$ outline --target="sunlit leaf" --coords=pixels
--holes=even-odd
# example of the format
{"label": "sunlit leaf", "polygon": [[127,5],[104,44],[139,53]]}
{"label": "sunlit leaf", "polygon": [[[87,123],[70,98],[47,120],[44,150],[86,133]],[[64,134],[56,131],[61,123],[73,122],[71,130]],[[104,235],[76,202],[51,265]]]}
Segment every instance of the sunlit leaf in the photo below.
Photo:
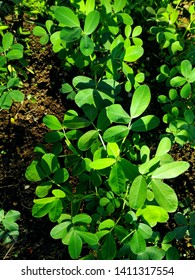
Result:
{"label": "sunlit leaf", "polygon": [[98,11],[96,10],[91,11],[89,14],[88,13],[85,19],[84,26],[84,33],[88,35],[94,32],[94,31],[97,27],[99,23],[100,17],[100,15]]}
{"label": "sunlit leaf", "polygon": [[130,188],[129,199],[129,203],[130,207],[134,209],[138,209],[138,208],[142,207],[147,197],[147,184],[144,176],[142,175],[140,175],[136,177],[132,184]]}
{"label": "sunlit leaf", "polygon": [[157,169],[152,173],[152,178],[157,179],[167,179],[174,178],[180,175],[186,171],[189,167],[191,165],[187,162],[183,161],[176,161],[178,162],[174,162],[168,163],[163,165]]}
{"label": "sunlit leaf", "polygon": [[103,135],[103,139],[107,142],[117,142],[121,140],[126,137],[129,133],[129,128],[127,126],[117,125],[118,126],[114,126],[109,128],[105,131]]}
{"label": "sunlit leaf", "polygon": [[155,199],[161,207],[165,209],[168,212],[175,212],[177,209],[178,205],[178,201],[177,196],[173,189],[169,186],[160,180],[156,179],[153,179],[151,183],[152,189],[153,190]]}
{"label": "sunlit leaf", "polygon": [[131,118],[135,118],[142,114],[146,109],[148,106],[150,102],[151,96],[149,87],[146,85],[141,85],[143,86],[139,86],[135,91],[133,95],[131,104],[130,109],[130,114]]}
{"label": "sunlit leaf", "polygon": [[65,25],[65,26],[72,27],[80,27],[80,23],[78,18],[71,9],[63,6],[56,7],[56,9],[54,11],[55,18],[61,23]]}

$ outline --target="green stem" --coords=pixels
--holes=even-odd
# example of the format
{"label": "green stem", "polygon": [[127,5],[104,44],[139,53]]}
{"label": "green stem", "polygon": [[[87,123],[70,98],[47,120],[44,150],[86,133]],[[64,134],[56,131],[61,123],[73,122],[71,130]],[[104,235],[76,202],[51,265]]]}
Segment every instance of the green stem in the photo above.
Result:
{"label": "green stem", "polygon": [[106,146],[102,137],[100,133],[99,132],[99,137],[104,149],[106,150]]}
{"label": "green stem", "polygon": [[78,155],[79,155],[77,151],[70,141],[66,135],[65,130],[63,127],[63,131],[65,138],[65,142],[69,149],[69,150],[73,152],[73,154]]}

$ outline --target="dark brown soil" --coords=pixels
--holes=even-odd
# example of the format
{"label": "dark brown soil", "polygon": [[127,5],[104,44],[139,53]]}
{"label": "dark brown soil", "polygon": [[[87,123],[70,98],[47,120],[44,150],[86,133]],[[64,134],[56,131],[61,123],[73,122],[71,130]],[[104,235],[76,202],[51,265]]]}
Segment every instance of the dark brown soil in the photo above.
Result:
{"label": "dark brown soil", "polygon": [[[30,54],[27,59],[29,62],[28,68],[35,74],[28,72],[28,79],[24,83],[24,92],[26,97],[23,104],[14,104],[9,112],[4,111],[0,113],[0,149],[1,153],[0,166],[0,207],[7,211],[11,209],[17,210],[21,212],[21,220],[19,221],[20,233],[18,240],[15,244],[4,245],[0,244],[1,248],[0,253],[0,259],[18,259],[22,260],[27,259],[69,259],[66,247],[62,245],[60,241],[56,241],[50,237],[49,233],[53,225],[50,221],[45,218],[41,219],[36,219],[32,217],[31,211],[34,197],[35,185],[29,183],[25,178],[24,174],[27,167],[33,159],[33,148],[40,142],[42,142],[46,129],[42,123],[42,120],[45,114],[54,114],[61,120],[66,110],[70,108],[72,104],[63,99],[59,92],[62,77],[59,62],[49,47],[43,48],[31,34],[29,43],[30,47]],[[184,203],[184,207],[188,207],[195,211],[195,199],[194,195],[195,187],[195,150],[191,148],[187,145],[182,148],[175,144],[171,151],[172,156],[178,160],[186,160],[191,164],[190,168],[186,173],[170,182],[174,187],[180,200]],[[195,253],[190,239],[187,238],[177,243],[182,259],[195,259]],[[171,223],[165,226],[171,230],[175,227],[175,223]]]}

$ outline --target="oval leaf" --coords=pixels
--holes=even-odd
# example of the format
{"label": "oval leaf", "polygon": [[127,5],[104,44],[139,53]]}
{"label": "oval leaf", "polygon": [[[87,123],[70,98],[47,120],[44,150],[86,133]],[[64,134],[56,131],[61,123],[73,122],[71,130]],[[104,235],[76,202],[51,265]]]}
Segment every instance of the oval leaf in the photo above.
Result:
{"label": "oval leaf", "polygon": [[78,18],[70,8],[64,7],[57,7],[54,11],[55,18],[61,23],[65,25],[65,26],[72,27],[80,27],[80,23]]}
{"label": "oval leaf", "polygon": [[135,62],[137,60],[143,55],[144,51],[142,47],[140,46],[131,46],[127,48],[125,53],[124,60],[124,61],[131,62]]}
{"label": "oval leaf", "polygon": [[63,222],[59,224],[52,228],[52,230],[50,232],[51,237],[55,239],[60,239],[64,237],[67,233],[67,230],[68,226],[72,223],[69,221],[65,221],[67,222]]}
{"label": "oval leaf", "polygon": [[97,139],[99,134],[97,130],[91,130],[87,132],[80,137],[78,141],[78,147],[81,151],[85,151],[88,150]]}
{"label": "oval leaf", "polygon": [[157,150],[155,156],[160,156],[164,155],[170,151],[171,147],[171,142],[169,138],[167,137],[163,137],[165,138],[162,138],[157,148]]}
{"label": "oval leaf", "polygon": [[120,104],[115,104],[108,106],[106,109],[106,111],[107,115],[111,122],[122,123],[127,124],[129,123],[131,118],[130,117],[122,107]]}
{"label": "oval leaf", "polygon": [[94,44],[90,37],[86,35],[83,35],[80,41],[80,49],[83,55],[88,56],[89,56],[93,53],[94,49]]}
{"label": "oval leaf", "polygon": [[72,259],[77,259],[79,256],[82,250],[82,240],[78,233],[75,231],[73,231],[70,238],[68,246],[68,250],[70,255]]}
{"label": "oval leaf", "polygon": [[144,216],[143,217],[148,223],[151,227],[154,227],[158,222],[161,223],[165,223],[169,219],[169,215],[168,214],[162,207],[153,205],[148,205],[143,209],[138,209],[137,213],[138,217],[140,215]]}
{"label": "oval leaf", "polygon": [[114,258],[116,254],[116,242],[114,237],[112,233],[110,232],[106,237],[104,243],[102,247],[101,254],[104,260],[110,260],[114,259]]}
{"label": "oval leaf", "polygon": [[111,171],[109,176],[108,183],[111,188],[111,189],[115,194],[120,195],[125,191],[126,187],[126,182],[125,173],[124,175],[123,169],[119,163],[115,163],[112,167]]}
{"label": "oval leaf", "polygon": [[77,231],[78,235],[82,238],[82,240],[88,244],[88,245],[93,246],[98,244],[98,240],[99,240],[97,236],[98,235],[92,234],[94,233],[87,232]]}
{"label": "oval leaf", "polygon": [[163,165],[157,169],[152,173],[152,178],[157,179],[167,179],[174,178],[180,175],[186,171],[189,167],[191,165],[187,162],[183,161],[177,161],[179,162],[174,162],[168,163]]}
{"label": "oval leaf", "polygon": [[130,241],[130,248],[134,254],[140,254],[145,252],[146,248],[146,244],[145,240],[141,234],[137,231],[135,231]]}
{"label": "oval leaf", "polygon": [[59,120],[53,115],[46,115],[43,119],[43,123],[49,128],[52,130],[61,130],[63,128]]}
{"label": "oval leaf", "polygon": [[81,223],[90,224],[92,220],[92,219],[89,215],[82,213],[80,214],[79,214],[73,217],[72,220],[73,224],[77,223]]}
{"label": "oval leaf", "polygon": [[96,10],[94,10],[90,12],[86,17],[84,25],[84,33],[88,35],[94,32],[94,31],[97,27],[99,23],[100,17],[100,15],[98,11]]}
{"label": "oval leaf", "polygon": [[149,104],[151,99],[151,96],[149,87],[146,85],[140,85],[135,91],[133,95],[131,104],[130,111],[131,118],[135,118],[142,114],[145,111]]}
{"label": "oval leaf", "polygon": [[137,120],[132,124],[131,129],[132,130],[135,132],[146,132],[153,129],[158,126],[160,122],[159,118],[153,115],[148,115],[143,117],[142,117]]}
{"label": "oval leaf", "polygon": [[118,126],[114,126],[109,128],[105,131],[103,135],[103,139],[107,142],[117,142],[125,138],[129,133],[129,128],[125,126],[119,125]]}
{"label": "oval leaf", "polygon": [[142,207],[147,197],[147,184],[144,176],[140,175],[134,179],[134,180],[131,186],[129,196],[129,203],[130,207],[137,210],[138,208]]}
{"label": "oval leaf", "polygon": [[168,212],[175,212],[178,206],[178,201],[177,196],[173,189],[169,186],[161,181],[161,180],[154,179],[150,182],[153,184],[151,184],[155,199],[161,207],[165,209]]}
{"label": "oval leaf", "polygon": [[116,159],[110,158],[101,158],[103,159],[98,159],[90,163],[90,167],[96,170],[100,170],[111,166],[112,165],[116,162]]}

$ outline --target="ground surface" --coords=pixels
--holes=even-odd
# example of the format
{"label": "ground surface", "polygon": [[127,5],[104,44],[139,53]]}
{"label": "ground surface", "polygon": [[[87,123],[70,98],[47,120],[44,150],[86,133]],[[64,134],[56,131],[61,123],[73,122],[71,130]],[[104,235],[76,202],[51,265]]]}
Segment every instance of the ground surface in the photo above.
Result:
{"label": "ground surface", "polygon": [[[69,258],[65,247],[58,241],[52,239],[49,234],[50,230],[53,226],[51,222],[45,218],[41,219],[34,219],[31,214],[32,202],[35,196],[34,192],[36,186],[28,182],[25,178],[24,174],[27,167],[33,159],[33,150],[36,144],[42,142],[46,129],[42,123],[42,119],[45,114],[54,114],[60,119],[62,119],[65,111],[71,108],[72,104],[66,100],[59,92],[62,75],[56,58],[49,48],[43,48],[37,43],[37,39],[30,35],[29,47],[30,45],[30,53],[28,57],[29,67],[33,73],[28,72],[28,79],[24,84],[24,91],[26,98],[22,105],[14,104],[10,112],[4,111],[0,113],[0,150],[4,151],[0,160],[0,207],[6,211],[13,209],[20,211],[22,216],[19,222],[20,228],[20,235],[18,241],[12,245],[4,245],[0,244],[0,259],[67,259]],[[195,150],[190,148],[189,144],[182,148],[176,145],[171,150],[172,156],[178,160],[186,160],[191,164],[190,168],[186,173],[171,181],[180,200],[186,204],[186,207],[190,207],[195,210],[195,200],[194,196],[195,186]],[[177,243],[182,259],[195,259],[195,253],[189,239],[187,238]],[[165,225],[165,231],[168,227],[171,231],[175,226],[174,222]],[[16,118],[14,124],[12,118]]]}

